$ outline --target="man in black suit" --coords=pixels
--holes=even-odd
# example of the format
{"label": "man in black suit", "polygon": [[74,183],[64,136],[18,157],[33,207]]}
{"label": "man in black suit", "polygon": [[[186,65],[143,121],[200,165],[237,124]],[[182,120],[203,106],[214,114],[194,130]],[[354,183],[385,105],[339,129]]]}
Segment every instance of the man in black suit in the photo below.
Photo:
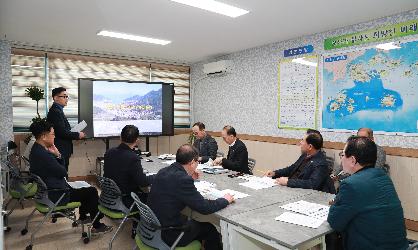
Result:
{"label": "man in black suit", "polygon": [[[209,223],[198,222],[194,220],[188,220],[181,215],[181,212],[186,206],[193,210],[203,214],[210,214],[218,211],[224,208],[234,201],[233,197],[227,193],[223,198],[219,198],[215,200],[207,200],[198,192],[194,184],[194,179],[198,179],[199,175],[196,171],[198,163],[198,152],[192,145],[185,144],[178,149],[176,155],[176,162],[170,166],[160,170],[155,177],[148,199],[148,204],[155,214],[163,227],[180,227],[187,224],[188,228],[179,242],[177,246],[185,246],[194,240],[205,240],[204,249],[209,250],[222,249],[220,236],[215,227]],[[162,230],[162,238],[170,247],[181,232],[180,230]]]}
{"label": "man in black suit", "polygon": [[[117,147],[109,149],[104,156],[104,176],[115,181],[123,195],[122,200],[125,206],[129,208],[132,204],[133,200],[130,194],[132,192],[137,193],[143,202],[146,203],[146,195],[142,192],[140,188],[148,187],[152,182],[154,176],[147,176],[144,174],[140,159],[140,157],[133,151],[134,147],[138,145],[139,141],[139,131],[137,127],[133,125],[126,125],[121,132],[121,144]],[[134,221],[133,226],[133,237],[135,234],[136,224]]]}
{"label": "man in black suit", "polygon": [[335,193],[335,188],[329,174],[330,170],[327,163],[325,153],[321,150],[323,145],[323,138],[319,131],[311,129],[309,129],[304,137],[299,144],[302,154],[295,163],[288,167],[281,169],[267,172],[266,175],[273,178],[277,178],[276,183],[285,186],[296,188],[312,189],[331,193]]}
{"label": "man in black suit", "polygon": [[[55,204],[67,189],[67,194],[60,202],[60,204],[65,204],[69,202],[81,202],[81,205],[79,209],[79,220],[86,222],[90,221],[86,214],[89,214],[91,219],[98,213],[98,193],[96,189],[91,186],[87,188],[74,189],[69,186],[64,178],[67,177],[67,172],[62,162],[62,156],[57,148],[54,144],[55,133],[52,124],[43,120],[42,121],[31,123],[30,130],[36,139],[31,150],[29,158],[30,166],[30,172],[39,176],[45,183],[48,189],[61,189],[57,191],[49,191],[48,196]],[[99,221],[103,217],[102,213],[93,223],[92,233],[102,233],[111,231],[113,227],[107,226]]]}
{"label": "man in black suit", "polygon": [[225,142],[229,145],[229,149],[228,153],[227,158],[221,157],[216,158],[214,162],[215,165],[222,165],[222,167],[228,169],[240,172],[247,174],[252,174],[249,169],[248,164],[248,152],[246,147],[244,143],[239,139],[237,137],[235,129],[231,126],[228,125],[223,128],[222,133],[222,137]]}
{"label": "man in black suit", "polygon": [[198,161],[201,163],[206,163],[210,159],[215,160],[218,148],[218,146],[216,140],[208,134],[206,133],[204,124],[200,122],[197,122],[193,125],[192,129],[194,136],[195,134],[196,139],[194,142],[193,146],[197,149],[198,149],[199,155]]}
{"label": "man in black suit", "polygon": [[69,159],[73,152],[73,147],[72,140],[76,140],[83,139],[86,135],[82,132],[71,132],[71,128],[69,123],[62,109],[67,105],[69,97],[67,93],[65,88],[59,87],[52,90],[52,97],[54,102],[49,110],[47,117],[48,121],[53,124],[56,133],[55,142],[54,142],[56,146],[61,153],[66,171],[68,172]]}

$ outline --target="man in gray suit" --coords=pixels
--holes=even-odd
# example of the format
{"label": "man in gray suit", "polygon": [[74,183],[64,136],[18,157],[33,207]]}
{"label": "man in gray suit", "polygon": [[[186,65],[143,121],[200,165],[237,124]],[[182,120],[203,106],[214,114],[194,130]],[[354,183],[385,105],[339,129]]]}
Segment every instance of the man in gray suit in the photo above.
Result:
{"label": "man in gray suit", "polygon": [[197,122],[193,125],[192,129],[194,136],[195,134],[196,139],[193,144],[194,147],[198,150],[199,154],[198,162],[202,163],[206,163],[210,159],[214,160],[216,158],[218,147],[216,140],[208,134],[206,133],[205,129],[205,125],[201,122]]}
{"label": "man in gray suit", "polygon": [[[380,146],[376,144],[377,148],[377,159],[375,165],[375,167],[379,168],[383,168],[386,172],[388,172],[388,168],[387,170],[385,166],[386,160],[386,154],[383,148],[383,147]],[[373,130],[369,128],[360,128],[357,133],[357,136],[366,137],[373,141],[374,141]]]}
{"label": "man in gray suit", "polygon": [[[376,168],[382,168],[387,174],[389,171],[389,166],[385,164],[386,162],[386,154],[383,148],[383,147],[380,146],[376,144],[377,150],[377,159],[375,165]],[[342,164],[341,164],[337,166],[333,172],[333,177],[332,175],[333,180],[338,181],[342,180],[348,177],[350,175],[347,173],[342,173],[343,167],[342,169]],[[369,139],[374,142],[373,130],[369,128],[364,127],[357,130],[357,136],[363,137],[367,137]]]}

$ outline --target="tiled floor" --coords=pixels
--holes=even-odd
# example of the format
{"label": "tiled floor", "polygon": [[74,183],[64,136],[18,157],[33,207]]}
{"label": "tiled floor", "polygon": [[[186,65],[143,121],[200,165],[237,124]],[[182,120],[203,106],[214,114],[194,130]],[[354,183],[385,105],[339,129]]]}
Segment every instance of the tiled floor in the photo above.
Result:
{"label": "tiled floor", "polygon": [[[39,249],[45,250],[54,249],[82,249],[86,250],[91,249],[107,249],[110,240],[116,230],[118,225],[116,221],[112,221],[106,218],[102,221],[108,225],[113,225],[114,228],[112,232],[92,238],[88,244],[84,244],[81,237],[81,227],[72,228],[71,221],[65,218],[59,218],[56,223],[51,223],[51,219],[45,223],[37,234],[35,239],[34,250]],[[29,201],[25,203],[25,209],[17,208],[9,218],[9,226],[12,228],[10,232],[5,233],[5,246],[7,250],[20,249],[18,250],[24,249],[29,244],[32,230],[43,217],[38,213],[36,211],[33,221],[29,225],[29,231],[26,235],[22,236],[20,232],[24,227],[25,219],[33,209],[33,204]],[[113,243],[113,249],[132,249],[135,243],[133,239],[131,239],[130,234],[132,225],[129,220],[125,225],[123,229],[119,232],[117,237]]]}

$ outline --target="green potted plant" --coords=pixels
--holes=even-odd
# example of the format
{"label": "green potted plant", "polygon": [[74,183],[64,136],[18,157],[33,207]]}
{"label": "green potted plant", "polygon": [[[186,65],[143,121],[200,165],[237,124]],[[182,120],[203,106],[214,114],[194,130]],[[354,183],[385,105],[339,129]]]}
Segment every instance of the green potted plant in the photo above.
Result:
{"label": "green potted plant", "polygon": [[36,107],[37,117],[33,117],[32,122],[42,120],[39,113],[39,101],[44,98],[44,90],[36,86],[32,86],[25,89],[26,95],[27,96],[36,101]]}

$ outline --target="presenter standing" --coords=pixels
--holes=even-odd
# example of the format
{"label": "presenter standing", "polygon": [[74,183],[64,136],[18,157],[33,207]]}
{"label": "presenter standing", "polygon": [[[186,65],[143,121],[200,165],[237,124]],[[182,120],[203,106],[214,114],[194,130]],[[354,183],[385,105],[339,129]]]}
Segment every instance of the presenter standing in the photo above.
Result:
{"label": "presenter standing", "polygon": [[54,143],[61,154],[64,161],[64,165],[68,173],[69,159],[73,152],[73,147],[72,140],[79,140],[84,138],[85,134],[82,132],[71,132],[71,128],[69,123],[62,109],[67,105],[69,97],[67,93],[65,88],[59,87],[52,90],[52,97],[54,102],[49,110],[47,117],[47,120],[52,123],[55,131],[55,138]]}

